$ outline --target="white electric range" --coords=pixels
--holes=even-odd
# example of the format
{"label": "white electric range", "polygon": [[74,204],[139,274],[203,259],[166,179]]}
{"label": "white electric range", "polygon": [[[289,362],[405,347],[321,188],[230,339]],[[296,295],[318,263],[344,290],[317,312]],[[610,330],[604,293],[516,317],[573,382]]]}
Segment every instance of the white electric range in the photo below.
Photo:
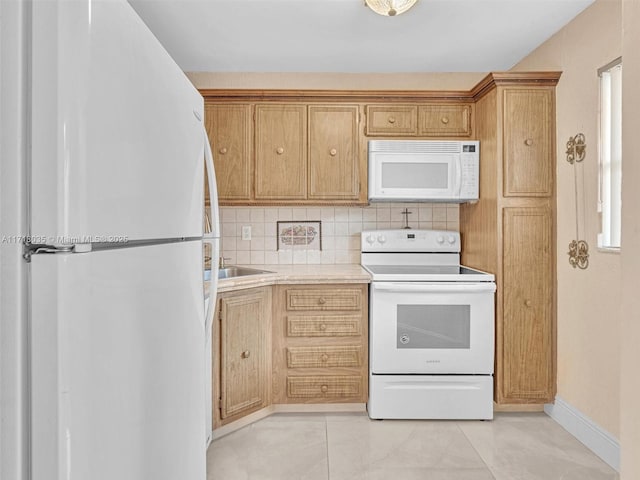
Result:
{"label": "white electric range", "polygon": [[460,236],[457,232],[403,229],[367,231],[361,233],[362,266],[373,276],[370,288],[370,325],[369,398],[367,406],[370,417],[376,419],[493,419],[494,313],[495,276],[460,265]]}

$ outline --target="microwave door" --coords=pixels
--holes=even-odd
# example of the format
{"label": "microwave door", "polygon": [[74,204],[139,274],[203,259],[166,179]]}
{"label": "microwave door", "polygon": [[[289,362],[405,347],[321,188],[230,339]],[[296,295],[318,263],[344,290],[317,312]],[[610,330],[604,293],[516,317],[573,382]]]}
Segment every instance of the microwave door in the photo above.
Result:
{"label": "microwave door", "polygon": [[374,179],[375,183],[373,191],[375,196],[384,199],[408,200],[415,199],[446,200],[454,198],[460,188],[460,182],[455,180],[459,177],[459,159],[457,154],[419,154],[379,153],[376,155]]}

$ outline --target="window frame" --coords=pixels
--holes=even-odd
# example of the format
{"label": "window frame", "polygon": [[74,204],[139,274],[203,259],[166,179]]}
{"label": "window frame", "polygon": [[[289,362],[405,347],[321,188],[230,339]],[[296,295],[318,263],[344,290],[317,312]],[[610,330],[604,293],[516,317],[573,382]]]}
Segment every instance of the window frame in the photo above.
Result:
{"label": "window frame", "polygon": [[[600,252],[619,253],[621,249],[621,229],[622,151],[622,57],[619,57],[598,69],[599,85],[598,145],[598,200],[597,209],[600,219],[600,226],[597,238],[597,247]],[[613,92],[611,80],[614,69],[619,69],[619,88]],[[615,121],[612,117],[616,118],[618,122],[617,129],[612,129],[612,122]],[[619,178],[613,189],[614,182],[613,175]],[[616,134],[612,139],[612,132]],[[619,102],[613,103],[617,98]]]}

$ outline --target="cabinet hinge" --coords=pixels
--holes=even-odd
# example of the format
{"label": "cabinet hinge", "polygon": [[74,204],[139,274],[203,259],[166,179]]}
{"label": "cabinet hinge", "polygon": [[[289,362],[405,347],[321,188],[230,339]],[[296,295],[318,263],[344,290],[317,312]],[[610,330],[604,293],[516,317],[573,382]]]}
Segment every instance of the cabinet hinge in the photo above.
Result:
{"label": "cabinet hinge", "polygon": [[221,411],[222,409],[222,397],[219,397],[218,400],[218,407]]}

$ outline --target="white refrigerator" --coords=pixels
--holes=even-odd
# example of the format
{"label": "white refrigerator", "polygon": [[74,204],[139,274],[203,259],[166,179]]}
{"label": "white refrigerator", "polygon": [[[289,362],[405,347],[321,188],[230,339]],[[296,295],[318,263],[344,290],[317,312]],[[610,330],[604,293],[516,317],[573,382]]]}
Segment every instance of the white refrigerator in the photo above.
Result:
{"label": "white refrigerator", "polygon": [[[25,307],[16,309],[25,330],[24,358],[25,394],[22,410],[28,465],[24,478],[35,480],[204,480],[206,476],[206,447],[210,430],[210,322],[203,278],[203,244],[211,243],[214,270],[217,262],[218,220],[212,159],[203,125],[203,98],[125,0],[36,0],[19,7],[25,81],[23,110],[26,144],[24,188],[15,189],[24,214],[25,235],[19,237],[24,281],[16,284]],[[213,233],[203,232],[205,171],[210,186]],[[215,283],[208,286],[210,303],[215,300]]]}

